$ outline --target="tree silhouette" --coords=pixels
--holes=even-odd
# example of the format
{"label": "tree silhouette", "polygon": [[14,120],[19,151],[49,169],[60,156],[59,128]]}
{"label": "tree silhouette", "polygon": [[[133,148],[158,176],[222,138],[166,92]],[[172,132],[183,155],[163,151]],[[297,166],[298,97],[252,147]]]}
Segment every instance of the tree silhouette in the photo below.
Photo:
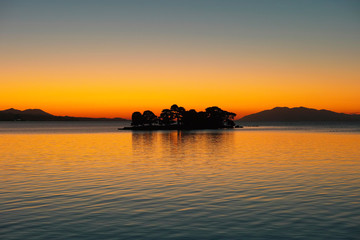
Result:
{"label": "tree silhouette", "polygon": [[184,112],[185,112],[185,108],[181,107],[177,107],[179,106],[175,104],[173,104],[170,109],[171,110],[173,114],[175,119],[176,119],[177,125],[181,125],[182,124],[182,120]]}
{"label": "tree silhouette", "polygon": [[145,112],[144,110],[143,117],[143,121],[144,125],[146,124],[150,126],[151,126],[156,123],[158,119],[156,115],[151,111],[150,110],[146,110]]}
{"label": "tree silhouette", "polygon": [[208,120],[210,125],[216,127],[220,127],[225,125],[228,126],[235,126],[235,124],[233,121],[233,120],[236,115],[235,113],[225,111],[216,106],[214,106],[206,109],[206,113],[208,114]]}
{"label": "tree silhouette", "polygon": [[133,126],[137,126],[145,124],[144,123],[143,119],[143,115],[139,112],[134,112],[132,115],[132,121],[131,125]]}
{"label": "tree silhouette", "polygon": [[172,111],[168,109],[163,109],[160,115],[159,119],[159,123],[163,125],[167,125],[166,126],[173,124],[171,123],[174,123],[174,115]]}
{"label": "tree silhouette", "polygon": [[183,122],[183,126],[187,128],[196,128],[196,127],[198,124],[198,114],[195,109],[191,109],[188,111],[184,112],[182,122]]}
{"label": "tree silhouette", "polygon": [[[216,106],[210,107],[205,110],[206,111],[197,112],[193,109],[186,111],[184,107],[180,107],[175,104],[168,109],[163,109],[158,119],[152,111],[147,110],[142,114],[139,112],[134,112],[132,116],[132,126],[138,127],[146,125],[151,126],[158,124],[155,129],[209,129],[226,128],[230,128],[236,126],[233,120],[236,114],[231,112],[225,111],[220,108]],[[175,119],[177,124],[175,126]],[[144,127],[141,127],[142,130]],[[150,129],[154,129],[153,127]]]}

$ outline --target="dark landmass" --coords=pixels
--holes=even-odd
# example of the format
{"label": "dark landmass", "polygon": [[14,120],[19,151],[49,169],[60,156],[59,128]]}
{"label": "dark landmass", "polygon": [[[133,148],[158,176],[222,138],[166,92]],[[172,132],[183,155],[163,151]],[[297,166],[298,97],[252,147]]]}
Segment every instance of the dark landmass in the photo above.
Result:
{"label": "dark landmass", "polygon": [[142,131],[146,131],[151,130],[149,131],[160,130],[191,130],[210,129],[228,129],[239,128],[243,128],[243,126],[235,125],[236,126],[232,126],[212,127],[187,127],[175,125],[171,125],[167,126],[163,125],[155,125],[151,126],[134,126],[130,127],[118,128],[118,130],[125,130]]}
{"label": "dark landmass", "polygon": [[93,118],[82,117],[60,116],[56,116],[39,109],[28,109],[23,111],[11,108],[6,110],[0,111],[0,121],[128,121],[127,119],[119,118]]}
{"label": "dark landmass", "polygon": [[240,121],[253,122],[272,122],[276,121],[283,122],[289,122],[322,121],[360,121],[360,115],[356,114],[351,114],[337,113],[332,111],[326,110],[318,110],[309,108],[301,107],[290,108],[286,107],[275,107],[275,108],[248,115],[238,120]]}
{"label": "dark landmass", "polygon": [[156,116],[151,110],[147,110],[142,113],[138,112],[134,112],[132,115],[131,127],[119,128],[119,130],[140,130],[142,131],[147,130],[151,131],[156,130],[183,130],[206,129],[226,129],[240,127],[235,125],[233,120],[236,115],[235,113],[225,111],[220,108],[215,106],[207,108],[203,111],[198,112],[193,109],[187,110],[174,104],[168,109],[163,109],[160,116]]}

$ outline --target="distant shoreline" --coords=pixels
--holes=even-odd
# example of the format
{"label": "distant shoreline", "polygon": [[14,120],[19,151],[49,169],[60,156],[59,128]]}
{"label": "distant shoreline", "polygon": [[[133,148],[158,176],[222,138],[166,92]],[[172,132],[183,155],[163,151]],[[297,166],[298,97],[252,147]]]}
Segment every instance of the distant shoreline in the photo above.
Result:
{"label": "distant shoreline", "polygon": [[128,119],[120,118],[99,118],[83,117],[61,116],[56,116],[46,112],[40,109],[31,109],[23,110],[23,111],[12,108],[6,110],[0,111],[0,121],[129,121]]}
{"label": "distant shoreline", "polygon": [[[290,108],[286,107],[275,107],[275,108],[248,115],[236,120],[240,122],[338,122],[360,122],[360,114],[351,114],[339,113],[323,109],[321,110],[314,109],[303,107]],[[0,122],[13,122],[21,121],[19,122],[32,121],[107,121],[131,121],[131,120],[119,117],[113,118],[98,118],[84,117],[62,116],[56,116],[48,113],[40,109],[33,109],[19,110],[12,108],[0,111]]]}
{"label": "distant shoreline", "polygon": [[130,122],[130,120],[126,119],[98,119],[94,118],[96,119],[89,118],[91,119],[85,118],[75,118],[73,119],[60,119],[42,120],[4,120],[0,119],[0,122],[112,122],[123,121]]}

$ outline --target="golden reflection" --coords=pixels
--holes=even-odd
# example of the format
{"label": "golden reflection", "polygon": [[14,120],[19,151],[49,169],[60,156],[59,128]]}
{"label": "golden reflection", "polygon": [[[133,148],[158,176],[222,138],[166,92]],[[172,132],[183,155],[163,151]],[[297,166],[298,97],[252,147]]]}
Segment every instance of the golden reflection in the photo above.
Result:
{"label": "golden reflection", "polygon": [[132,141],[132,148],[133,154],[137,155],[141,154],[145,156],[149,156],[153,154],[157,149],[158,135],[153,131],[150,131],[146,132],[133,132],[131,133]]}
{"label": "golden reflection", "polygon": [[207,161],[210,156],[225,156],[227,151],[232,150],[230,146],[234,145],[234,133],[230,131],[220,131],[209,130],[205,131],[175,131],[153,132],[132,132],[132,143],[133,155],[136,156],[152,157],[178,161],[196,159],[196,161],[202,160]]}
{"label": "golden reflection", "polygon": [[227,177],[222,180],[233,181],[240,178],[250,180],[255,179],[266,182],[280,182],[288,184],[306,184],[311,182],[340,180],[358,173],[360,169],[360,134],[307,132],[273,131],[251,131],[236,130],[232,131],[199,131],[179,132],[175,131],[163,132],[133,132],[86,134],[1,134],[0,143],[0,167],[2,171],[1,180],[16,179],[20,181],[28,181],[33,178],[46,184],[47,179],[64,176],[70,179],[75,178],[86,178],[98,177],[102,179],[114,180],[120,177],[136,178],[152,173],[149,177],[155,180],[167,179],[171,174],[181,172],[188,175],[208,177],[220,174]]}

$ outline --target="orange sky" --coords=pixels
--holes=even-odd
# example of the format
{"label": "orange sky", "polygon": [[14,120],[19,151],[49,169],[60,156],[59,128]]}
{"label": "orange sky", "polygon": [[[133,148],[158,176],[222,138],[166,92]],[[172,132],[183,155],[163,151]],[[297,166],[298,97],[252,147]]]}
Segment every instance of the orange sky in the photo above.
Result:
{"label": "orange sky", "polygon": [[[1,93],[0,109],[14,108],[18,109],[39,108],[55,115],[98,117],[130,117],[133,111],[153,110],[156,114],[174,104],[190,109],[202,110],[210,106],[218,106],[223,109],[237,113],[237,117],[278,106],[296,107],[301,106],[350,113],[360,113],[360,69],[358,57],[360,52],[358,26],[360,19],[351,13],[351,6],[339,3],[333,6],[305,5],[300,8],[290,3],[283,9],[258,3],[241,5],[215,7],[200,1],[195,12],[188,9],[186,5],[172,6],[176,3],[160,5],[158,10],[154,5],[142,7],[129,5],[129,13],[117,14],[124,7],[91,4],[84,9],[64,4],[57,6],[43,2],[42,11],[21,1],[13,5],[9,5],[1,23],[0,37]],[[169,15],[157,14],[160,10],[168,11]],[[62,14],[73,8],[64,19]],[[100,11],[99,15],[93,15],[92,11]],[[253,9],[262,9],[261,15]],[[245,8],[246,12],[239,14]]]}

